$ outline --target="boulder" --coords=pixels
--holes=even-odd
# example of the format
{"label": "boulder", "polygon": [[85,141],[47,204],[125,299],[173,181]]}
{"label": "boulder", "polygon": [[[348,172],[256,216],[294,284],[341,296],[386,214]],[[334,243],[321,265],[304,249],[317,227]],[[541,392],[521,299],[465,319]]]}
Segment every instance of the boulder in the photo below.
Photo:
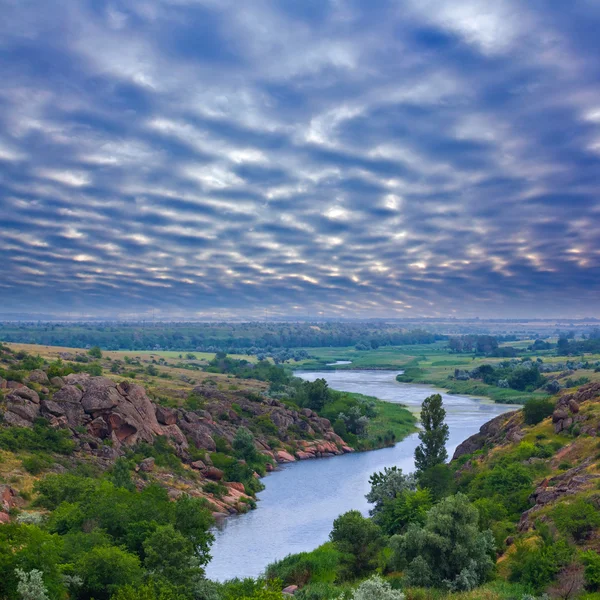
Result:
{"label": "boulder", "polygon": [[206,469],[206,466],[204,462],[200,460],[198,460],[191,463],[191,467],[195,469],[200,470]]}
{"label": "boulder", "polygon": [[242,482],[227,482],[225,485],[229,488],[237,491],[243,493],[245,493],[245,488]]}
{"label": "boulder", "polygon": [[105,377],[92,377],[86,383],[84,392],[81,403],[85,412],[89,414],[100,413],[109,411],[118,405],[121,399],[119,392],[117,390],[115,382]]}
{"label": "boulder", "polygon": [[298,590],[298,586],[296,585],[289,585],[282,590],[282,594],[291,596],[295,595],[296,591]]}
{"label": "boulder", "polygon": [[23,383],[15,381],[10,380],[8,381],[7,382],[6,387],[9,389],[18,389],[24,387],[25,387]]}
{"label": "boulder", "polygon": [[13,488],[3,483],[0,487],[0,509],[8,512],[11,509],[16,506],[17,492]]}
{"label": "boulder", "polygon": [[65,384],[65,382],[62,377],[58,376],[57,376],[50,378],[50,384],[55,387],[60,388],[62,388]]}
{"label": "boulder", "polygon": [[182,431],[187,434],[198,449],[205,449],[211,451],[216,451],[216,444],[212,436],[212,430],[201,422],[194,423],[190,423],[186,420],[182,420],[179,425]]}
{"label": "boulder", "polygon": [[173,410],[163,406],[157,405],[155,410],[156,416],[158,423],[165,425],[172,425],[177,423],[177,416]]}
{"label": "boulder", "polygon": [[103,439],[107,438],[110,434],[109,426],[103,417],[98,417],[92,420],[88,425],[88,432],[93,436],[98,438]]}
{"label": "boulder", "polygon": [[219,469],[215,467],[207,467],[202,473],[206,478],[215,481],[219,481],[223,479],[224,473]]}
{"label": "boulder", "polygon": [[64,379],[65,383],[72,385],[85,385],[89,380],[91,376],[87,373],[72,373],[65,376]]}
{"label": "boulder", "polygon": [[278,462],[283,463],[294,462],[296,458],[286,451],[282,450],[279,450],[275,452],[275,457],[277,461]]}
{"label": "boulder", "polygon": [[62,416],[66,414],[64,408],[58,403],[52,400],[41,400],[41,409],[43,413],[47,415]]}
{"label": "boulder", "polygon": [[155,458],[153,457],[149,457],[144,459],[139,463],[139,469],[144,472],[150,472],[154,470],[155,466]]}
{"label": "boulder", "polygon": [[67,384],[54,394],[53,399],[56,402],[63,402],[80,403],[83,395],[83,392],[77,387],[75,385]]}
{"label": "boulder", "polygon": [[10,516],[6,513],[4,512],[0,512],[0,524],[6,524],[10,523]]}
{"label": "boulder", "polygon": [[18,397],[36,404],[40,403],[39,395],[33,390],[27,387],[23,386],[15,389],[7,396],[7,400],[10,400],[10,398]]}
{"label": "boulder", "polygon": [[6,389],[7,387],[7,380],[6,380],[1,377],[0,378],[0,389]]}
{"label": "boulder", "polygon": [[63,410],[63,414],[66,415],[68,422],[71,427],[81,426],[91,419],[85,413],[81,404],[81,400],[83,395],[82,391],[74,385],[66,384],[58,391],[53,396],[52,401]]}
{"label": "boulder", "polygon": [[43,385],[49,385],[50,383],[47,374],[43,370],[39,369],[34,369],[36,370],[31,371],[28,378],[30,382],[37,383]]}
{"label": "boulder", "polygon": [[6,411],[4,414],[5,421],[10,425],[21,427],[31,427],[34,421],[39,415],[40,408],[39,405],[39,398],[36,393],[28,388],[22,388],[34,393],[38,403],[32,401],[27,398],[28,394],[23,395],[18,394],[21,390],[15,390],[6,397]]}

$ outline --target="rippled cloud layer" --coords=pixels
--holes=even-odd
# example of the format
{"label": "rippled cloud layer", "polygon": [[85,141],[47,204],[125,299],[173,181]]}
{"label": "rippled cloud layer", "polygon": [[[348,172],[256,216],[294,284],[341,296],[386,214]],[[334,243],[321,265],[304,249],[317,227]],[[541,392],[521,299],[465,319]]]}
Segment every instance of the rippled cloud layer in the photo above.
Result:
{"label": "rippled cloud layer", "polygon": [[145,313],[204,315],[219,313],[370,316],[463,315],[600,315],[600,7],[597,2],[446,0],[371,1],[85,0],[0,0],[0,163],[1,259],[0,296],[4,310],[77,311],[110,315]]}

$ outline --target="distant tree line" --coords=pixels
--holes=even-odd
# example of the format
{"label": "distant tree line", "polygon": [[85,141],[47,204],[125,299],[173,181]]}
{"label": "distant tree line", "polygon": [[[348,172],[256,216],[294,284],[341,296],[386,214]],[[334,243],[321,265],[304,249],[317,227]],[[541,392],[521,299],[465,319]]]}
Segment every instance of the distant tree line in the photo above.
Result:
{"label": "distant tree line", "polygon": [[264,354],[277,356],[280,349],[311,347],[345,347],[363,344],[366,349],[395,345],[427,344],[446,339],[446,336],[418,329],[409,331],[397,325],[336,322],[324,323],[100,323],[0,323],[0,337],[2,341],[85,348],[98,346],[106,350],[169,350]]}

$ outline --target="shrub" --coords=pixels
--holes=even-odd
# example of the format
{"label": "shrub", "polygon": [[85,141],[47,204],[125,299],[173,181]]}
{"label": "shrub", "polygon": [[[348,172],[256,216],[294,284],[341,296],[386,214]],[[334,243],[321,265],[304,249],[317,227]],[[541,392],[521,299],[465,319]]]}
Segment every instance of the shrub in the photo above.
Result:
{"label": "shrub", "polygon": [[378,575],[375,575],[360,584],[352,596],[352,600],[404,600],[405,597],[403,593],[392,589],[389,583],[385,581]]}
{"label": "shrub", "polygon": [[551,514],[551,516],[557,527],[562,533],[570,535],[579,543],[587,538],[595,528],[600,527],[600,511],[591,504],[581,498],[569,503],[564,502],[555,507]]}
{"label": "shrub", "polygon": [[271,579],[279,579],[286,585],[293,584],[303,586],[309,583],[333,583],[340,563],[340,554],[331,543],[326,543],[312,551],[289,555],[283,559],[269,565],[266,570],[266,578]]}
{"label": "shrub", "polygon": [[0,448],[15,452],[20,450],[33,451],[40,451],[55,452],[61,454],[70,454],[74,451],[75,443],[71,438],[68,430],[51,428],[45,419],[37,419],[34,424],[33,428],[12,427],[0,430]]}
{"label": "shrub", "polygon": [[102,352],[99,346],[94,346],[88,351],[88,355],[92,357],[92,358],[101,359],[102,357]]}
{"label": "shrub", "polygon": [[511,556],[509,580],[514,582],[518,582],[527,586],[539,593],[545,589],[554,579],[559,572],[570,563],[573,554],[572,550],[564,540],[555,542],[547,538],[540,546],[529,546],[522,544],[517,545],[517,551]]}
{"label": "shrub", "polygon": [[584,574],[588,587],[593,590],[600,590],[600,554],[592,550],[581,553],[581,558],[585,568]]}
{"label": "shrub", "polygon": [[23,459],[22,462],[23,467],[32,475],[37,475],[45,469],[49,468],[53,463],[52,459],[46,456],[36,455],[31,456]]}
{"label": "shrub", "polygon": [[524,420],[526,424],[531,425],[537,424],[553,413],[554,409],[554,403],[548,400],[534,398],[526,402],[523,408]]}

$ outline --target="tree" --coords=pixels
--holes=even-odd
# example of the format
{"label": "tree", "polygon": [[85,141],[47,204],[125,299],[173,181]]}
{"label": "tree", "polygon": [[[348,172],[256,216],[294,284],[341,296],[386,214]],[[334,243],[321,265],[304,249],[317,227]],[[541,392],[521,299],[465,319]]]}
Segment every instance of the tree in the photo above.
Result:
{"label": "tree", "polygon": [[102,546],[95,547],[80,558],[76,566],[77,573],[81,576],[84,582],[84,588],[89,595],[98,600],[108,599],[118,588],[127,584],[135,585],[142,580],[142,571],[138,557],[116,546]]}
{"label": "tree", "polygon": [[443,499],[429,511],[424,525],[410,524],[405,535],[396,535],[391,538],[390,544],[394,552],[393,559],[396,568],[405,571],[408,585],[443,588],[454,591],[463,590],[470,590],[484,582],[490,574],[494,566],[495,546],[494,539],[490,530],[481,532],[478,527],[479,512],[462,493]]}
{"label": "tree", "polygon": [[407,490],[416,490],[416,481],[413,474],[403,474],[402,470],[394,466],[389,468],[385,467],[383,472],[375,472],[370,476],[369,481],[371,488],[366,497],[367,501],[375,505],[369,512],[373,516],[379,513],[383,508],[386,501],[395,499],[397,495]]}
{"label": "tree", "polygon": [[329,536],[335,546],[343,555],[342,564],[347,578],[359,577],[373,570],[375,566],[375,559],[382,544],[382,537],[380,528],[370,519],[363,517],[359,511],[353,510],[343,514],[334,521],[333,529]]}
{"label": "tree", "polygon": [[415,450],[415,466],[418,473],[425,471],[430,468],[445,462],[448,457],[445,446],[449,436],[448,426],[444,421],[446,414],[440,394],[434,394],[425,399],[422,405],[421,416],[421,422],[423,426],[423,430],[419,432],[419,438],[422,442]]}
{"label": "tree", "polygon": [[190,586],[195,580],[200,579],[203,573],[197,560],[194,555],[193,543],[171,525],[159,526],[144,542],[143,547],[145,555],[144,566],[162,581],[166,581],[175,585]]}
{"label": "tree", "polygon": [[101,359],[102,357],[102,352],[99,346],[93,346],[93,347],[89,349],[88,354],[90,356],[97,359]]}
{"label": "tree", "polygon": [[409,524],[414,523],[423,525],[426,519],[427,513],[433,505],[432,495],[428,489],[419,489],[414,491],[406,490],[398,494],[394,499],[386,499],[383,504],[383,508],[373,517],[374,521],[378,524],[386,535],[391,535],[404,533]]}

